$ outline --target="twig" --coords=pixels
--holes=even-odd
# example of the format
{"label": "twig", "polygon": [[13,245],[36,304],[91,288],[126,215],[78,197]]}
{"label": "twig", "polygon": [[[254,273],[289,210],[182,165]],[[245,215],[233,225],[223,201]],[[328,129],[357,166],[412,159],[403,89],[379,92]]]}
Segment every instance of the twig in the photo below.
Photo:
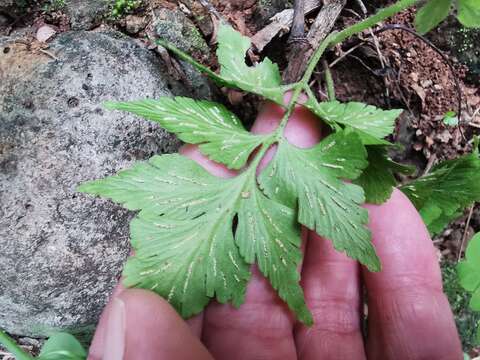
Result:
{"label": "twig", "polygon": [[473,120],[475,119],[478,114],[480,114],[480,106],[478,107],[477,108],[472,115],[470,119]]}
{"label": "twig", "polygon": [[366,69],[374,75],[377,75],[376,71],[367,65],[362,59],[355,55],[351,54],[348,55],[348,56],[355,59],[356,60]]}
{"label": "twig", "polygon": [[207,0],[199,0],[198,2],[210,13],[216,16],[219,21],[226,23],[226,21],[223,17],[213,5]]}
{"label": "twig", "polygon": [[39,49],[40,52],[48,56],[57,61],[59,61],[59,58],[49,51],[43,49]]}
{"label": "twig", "polygon": [[474,209],[475,203],[471,205],[465,226],[461,242],[459,250],[458,249],[457,262],[459,262],[460,261],[463,247],[466,240],[468,229],[468,228],[470,224]]}
{"label": "twig", "polygon": [[432,154],[428,161],[427,165],[424,171],[423,176],[427,175],[430,171],[434,164],[437,158],[437,156],[434,152],[434,154]]}
{"label": "twig", "polygon": [[333,0],[333,1],[323,6],[318,14],[307,35],[307,42],[300,43],[295,52],[291,51],[289,58],[287,69],[285,70],[283,78],[286,83],[290,83],[298,81],[305,70],[307,68],[308,62],[315,50],[331,31],[337,19],[345,5],[346,0]]}
{"label": "twig", "polygon": [[288,42],[289,43],[288,50],[287,60],[289,65],[284,73],[284,79],[288,83],[292,83],[296,81],[300,78],[301,74],[295,73],[288,70],[292,68],[289,64],[297,64],[298,62],[296,59],[304,53],[304,49],[308,47],[305,36],[305,27],[304,0],[295,0],[294,5],[294,14],[292,26]]}
{"label": "twig", "polygon": [[294,43],[298,41],[303,41],[305,33],[305,4],[304,0],[295,0],[294,5],[294,10],[293,21],[291,29],[289,38],[289,42]]}
{"label": "twig", "polygon": [[365,18],[366,16],[367,18],[367,13],[368,13],[367,9],[364,4],[362,0],[356,0],[357,5],[359,6]]}
{"label": "twig", "polygon": [[[263,28],[254,35],[251,40],[256,49],[261,52],[264,48],[275,36],[288,32],[292,26],[294,13],[294,9],[287,9],[280,12],[275,15],[270,19],[270,23]],[[321,0],[305,0],[304,9],[304,14],[307,15],[313,11],[318,9],[321,5]]]}
{"label": "twig", "polygon": [[351,47],[351,48],[344,52],[328,66],[331,68],[332,68],[345,58],[348,55],[354,51],[358,48],[362,46],[367,43],[364,41],[356,45]]}

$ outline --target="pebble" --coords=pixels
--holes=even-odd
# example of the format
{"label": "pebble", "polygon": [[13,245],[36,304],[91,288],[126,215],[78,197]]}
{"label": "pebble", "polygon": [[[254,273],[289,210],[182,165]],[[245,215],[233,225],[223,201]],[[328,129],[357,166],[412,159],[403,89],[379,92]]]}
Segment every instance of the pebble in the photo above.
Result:
{"label": "pebble", "polygon": [[147,24],[147,20],[143,17],[132,15],[128,15],[125,20],[125,25],[127,33],[132,34],[136,34],[142,30],[144,29]]}
{"label": "pebble", "polygon": [[36,35],[36,39],[40,42],[46,42],[50,39],[56,34],[56,30],[51,27],[47,25],[44,25],[38,28]]}

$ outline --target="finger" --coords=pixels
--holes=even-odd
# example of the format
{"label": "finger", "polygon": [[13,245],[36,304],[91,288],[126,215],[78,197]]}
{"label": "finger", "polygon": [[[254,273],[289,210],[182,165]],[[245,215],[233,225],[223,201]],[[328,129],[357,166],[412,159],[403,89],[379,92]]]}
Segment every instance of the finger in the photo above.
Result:
{"label": "finger", "polygon": [[138,289],[127,289],[113,299],[105,329],[103,360],[135,360],[140,358],[144,360],[164,360],[174,359],[179,360],[202,359],[213,359],[201,342],[191,331],[185,322],[166,301],[154,293],[146,290]]}
{"label": "finger", "polygon": [[[245,303],[238,310],[230,306],[212,303],[205,312],[203,334],[203,340],[207,347],[216,359],[280,359],[284,360],[296,359],[295,343],[292,335],[293,331],[294,318],[286,306],[278,297],[266,279],[254,268],[252,279],[247,288]],[[288,140],[299,147],[310,147],[319,141],[321,134],[321,127],[318,119],[302,107],[296,107],[285,129],[285,135]],[[251,131],[258,134],[272,132],[278,125],[283,115],[283,109],[271,103],[266,103],[260,112],[258,117]],[[265,156],[260,167],[264,167],[276,151],[273,147]]]}
{"label": "finger", "polygon": [[310,233],[302,271],[302,284],[305,293],[306,303],[312,312],[315,324],[311,327],[298,325],[295,332],[298,358],[302,360],[331,359],[346,359],[353,360],[366,358],[361,330],[361,293],[360,270],[358,263],[334,249],[330,241],[322,238],[313,232]]}
{"label": "finger", "polygon": [[462,359],[461,346],[449,304],[442,290],[441,274],[433,245],[426,228],[418,213],[408,199],[396,189],[388,202],[379,206],[368,205],[373,240],[384,269],[378,273],[372,273],[362,268],[362,272],[368,293],[369,327],[367,345],[367,352],[369,359]]}
{"label": "finger", "polygon": [[107,305],[103,310],[96,328],[95,333],[90,346],[88,360],[98,360],[102,359],[103,355],[103,351],[105,342],[105,330],[107,326],[109,313],[113,299],[117,297],[125,289],[120,282],[115,288],[111,295]]}

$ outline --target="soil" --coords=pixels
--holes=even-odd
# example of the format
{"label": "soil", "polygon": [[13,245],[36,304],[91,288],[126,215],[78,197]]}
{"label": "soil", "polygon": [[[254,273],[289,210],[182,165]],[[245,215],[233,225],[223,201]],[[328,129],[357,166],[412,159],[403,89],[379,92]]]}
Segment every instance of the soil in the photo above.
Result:
{"label": "soil", "polygon": [[[445,54],[454,68],[453,74],[447,62],[425,42],[409,33],[397,30],[383,32],[372,38],[367,31],[357,38],[348,41],[326,55],[328,62],[335,65],[332,70],[337,98],[342,101],[356,100],[384,108],[402,108],[406,110],[399,120],[391,140],[401,143],[405,149],[391,155],[395,160],[415,166],[417,170],[415,176],[424,174],[440,161],[454,158],[471,151],[473,135],[480,135],[480,113],[475,113],[480,107],[480,87],[476,84],[467,82],[468,69],[447,52]],[[135,16],[146,18],[147,24],[151,19],[151,12],[157,8],[166,7],[172,9],[178,8],[190,17],[214,51],[215,27],[214,16],[196,1],[186,0],[181,2],[162,0],[145,0],[143,6],[133,12]],[[472,212],[471,220],[467,225],[467,214],[451,224],[445,231],[434,239],[440,259],[454,261],[458,258],[464,233],[467,242],[475,232],[480,231],[480,207],[477,203]],[[250,36],[256,33],[261,27],[256,14],[257,0],[210,0],[211,4],[221,16],[235,26],[243,34]],[[0,35],[7,35],[24,27],[32,36],[40,25],[49,24],[59,32],[69,30],[68,18],[62,11],[44,12],[40,2],[33,6],[27,15],[10,17],[7,26],[0,27]],[[222,101],[227,102],[249,125],[253,121],[259,100],[254,96],[224,91],[220,96]],[[258,57],[268,56],[280,64],[281,69],[286,67],[285,50],[286,41],[285,37],[273,40]],[[336,27],[341,28],[360,19],[360,10],[354,4],[346,6]],[[442,120],[448,111],[459,113],[457,97],[456,79],[459,84],[462,97],[460,126],[447,126]],[[313,89],[320,99],[326,99],[323,71],[320,67],[312,79]],[[395,24],[412,27],[414,12],[410,10],[397,15],[384,25]],[[126,16],[119,19],[105,18],[100,27],[111,27],[126,32]],[[141,29],[137,34],[127,34],[145,42],[146,31]],[[215,68],[217,64],[212,56],[208,64]],[[357,47],[353,52],[346,54],[352,47]],[[367,4],[372,12],[371,1]]]}

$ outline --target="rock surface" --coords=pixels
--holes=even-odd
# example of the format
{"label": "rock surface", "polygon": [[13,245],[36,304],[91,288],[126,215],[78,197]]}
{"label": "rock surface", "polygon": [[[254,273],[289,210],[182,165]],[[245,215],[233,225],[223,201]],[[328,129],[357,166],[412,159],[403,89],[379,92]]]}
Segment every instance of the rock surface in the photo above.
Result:
{"label": "rock surface", "polygon": [[[192,21],[187,18],[181,11],[163,8],[155,11],[152,27],[155,32],[155,36],[171,43],[183,51],[188,53],[198,60],[206,62],[210,55],[210,50],[208,45]],[[191,65],[184,61],[179,61],[184,74],[183,79],[192,90],[197,93],[199,92],[206,95],[210,94],[209,86],[204,76]]]}
{"label": "rock surface", "polygon": [[84,181],[110,175],[136,161],[148,158],[154,154],[175,151],[179,145],[178,141],[155,124],[121,112],[109,112],[102,109],[101,101],[152,98],[171,94],[188,95],[182,85],[167,78],[162,63],[150,52],[119,33],[70,32],[59,35],[50,45],[48,50],[57,60],[43,53],[28,50],[24,45],[0,37],[0,327],[14,334],[41,336],[58,329],[79,329],[94,324],[114,285],[129,251],[128,240],[128,222],[131,214],[110,202],[75,192],[76,186]]}
{"label": "rock surface", "polygon": [[155,12],[155,17],[153,26],[157,36],[172,43],[177,47],[185,52],[202,57],[209,55],[209,48],[206,42],[192,21],[187,18],[180,10],[171,10],[166,8],[162,8]]}
{"label": "rock surface", "polygon": [[106,16],[109,10],[110,1],[100,0],[65,0],[65,13],[69,16],[71,28],[74,30],[89,30],[100,24],[102,18]]}

